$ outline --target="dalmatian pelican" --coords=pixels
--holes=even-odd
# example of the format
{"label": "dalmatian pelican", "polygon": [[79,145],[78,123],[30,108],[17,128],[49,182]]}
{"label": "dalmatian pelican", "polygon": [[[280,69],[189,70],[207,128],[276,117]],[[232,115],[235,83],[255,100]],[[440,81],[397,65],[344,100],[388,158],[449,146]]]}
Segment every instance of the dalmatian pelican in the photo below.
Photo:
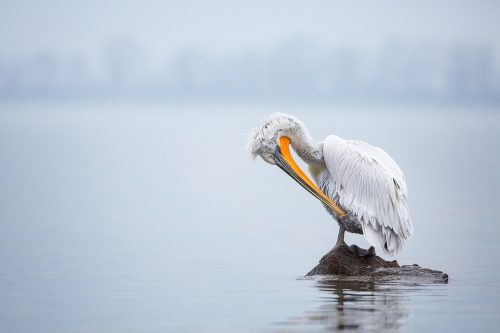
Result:
{"label": "dalmatian pelican", "polygon": [[[303,124],[293,116],[280,113],[272,115],[261,127],[257,128],[250,134],[247,145],[247,152],[254,158],[259,156],[268,163],[279,167],[322,203],[328,212],[339,223],[339,231],[336,244],[332,251],[338,247],[345,245],[344,238],[345,231],[364,235],[371,247],[367,251],[351,246],[351,252],[355,248],[359,255],[367,256],[375,254],[374,246],[392,257],[402,249],[406,240],[412,236],[413,229],[408,206],[408,192],[405,177],[397,163],[382,149],[358,140],[347,140],[331,134],[322,142],[314,141]],[[297,164],[291,155],[290,144],[296,153],[308,166],[313,182]]]}

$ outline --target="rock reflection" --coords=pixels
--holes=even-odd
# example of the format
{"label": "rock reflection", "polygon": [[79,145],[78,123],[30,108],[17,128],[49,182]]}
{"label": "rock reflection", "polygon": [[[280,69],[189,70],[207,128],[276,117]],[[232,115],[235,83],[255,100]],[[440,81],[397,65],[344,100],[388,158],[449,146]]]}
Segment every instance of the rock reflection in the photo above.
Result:
{"label": "rock reflection", "polygon": [[306,312],[303,316],[291,318],[284,323],[280,332],[311,331],[329,331],[334,332],[348,330],[367,332],[395,332],[405,330],[410,311],[407,306],[409,288],[407,286],[355,281],[325,280],[316,282],[317,289],[321,290],[321,304],[318,309]]}

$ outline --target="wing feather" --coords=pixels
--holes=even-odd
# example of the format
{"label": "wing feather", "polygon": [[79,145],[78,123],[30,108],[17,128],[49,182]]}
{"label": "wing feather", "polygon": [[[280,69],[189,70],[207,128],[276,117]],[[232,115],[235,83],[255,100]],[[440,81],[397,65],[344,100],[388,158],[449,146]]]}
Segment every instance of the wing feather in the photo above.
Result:
{"label": "wing feather", "polygon": [[361,223],[365,237],[370,244],[381,248],[388,254],[393,255],[401,250],[405,240],[412,236],[413,230],[408,207],[408,192],[404,174],[394,160],[382,149],[357,140],[346,140],[332,135],[325,139],[323,149],[325,163],[332,179],[333,189],[329,189],[330,194],[338,197],[339,204]]}

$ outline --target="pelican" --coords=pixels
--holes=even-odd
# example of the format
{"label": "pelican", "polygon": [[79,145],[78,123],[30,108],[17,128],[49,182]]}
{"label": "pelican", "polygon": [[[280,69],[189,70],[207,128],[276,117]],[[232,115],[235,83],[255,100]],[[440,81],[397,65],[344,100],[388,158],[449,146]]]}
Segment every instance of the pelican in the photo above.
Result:
{"label": "pelican", "polygon": [[[304,125],[295,116],[279,113],[272,115],[261,127],[256,129],[250,134],[247,145],[247,151],[254,159],[259,155],[265,162],[279,167],[315,197],[320,200],[328,212],[339,225],[337,241],[332,251],[341,246],[347,246],[344,241],[345,231],[363,235],[371,246],[369,250],[355,251],[360,255],[367,256],[375,254],[374,246],[392,257],[402,249],[406,240],[412,236],[413,229],[408,206],[408,192],[405,177],[397,163],[382,149],[358,140],[346,140],[332,134],[321,142],[317,142],[312,139]],[[290,145],[307,165],[315,183],[300,168],[291,156]]]}

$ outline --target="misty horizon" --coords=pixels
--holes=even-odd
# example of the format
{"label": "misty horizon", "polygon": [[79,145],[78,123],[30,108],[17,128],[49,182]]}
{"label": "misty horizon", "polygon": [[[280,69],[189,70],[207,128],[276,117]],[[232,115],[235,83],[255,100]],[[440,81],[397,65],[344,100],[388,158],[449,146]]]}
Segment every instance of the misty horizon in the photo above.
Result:
{"label": "misty horizon", "polygon": [[397,102],[402,101],[436,103],[462,102],[497,104],[500,100],[500,58],[492,45],[477,43],[459,43],[451,45],[441,45],[430,43],[409,43],[390,41],[370,53],[351,45],[331,46],[300,39],[296,39],[281,44],[266,52],[244,52],[218,57],[200,48],[184,48],[170,60],[166,59],[162,65],[152,68],[147,60],[147,54],[138,44],[131,41],[111,41],[104,49],[96,67],[82,56],[59,57],[47,52],[23,59],[0,62],[0,100],[6,101],[19,100],[59,99],[68,100],[145,99],[172,101],[247,101],[268,102],[288,100],[292,101],[345,102]]}

